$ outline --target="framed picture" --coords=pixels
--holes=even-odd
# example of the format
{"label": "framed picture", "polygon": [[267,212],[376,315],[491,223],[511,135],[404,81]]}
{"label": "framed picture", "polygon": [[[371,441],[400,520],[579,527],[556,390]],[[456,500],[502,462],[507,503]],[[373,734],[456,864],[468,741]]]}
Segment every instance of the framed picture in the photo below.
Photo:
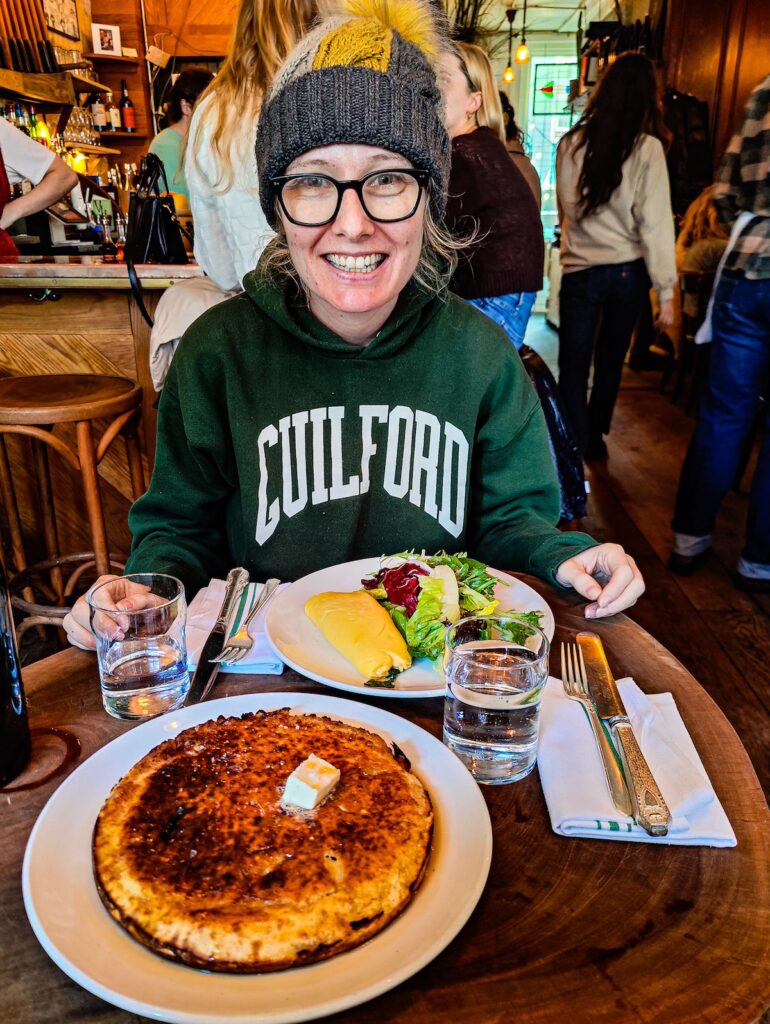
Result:
{"label": "framed picture", "polygon": [[95,54],[122,56],[120,30],[118,26],[104,24],[92,23],[92,35],[93,49]]}
{"label": "framed picture", "polygon": [[43,7],[45,22],[48,28],[75,40],[80,38],[76,0],[43,0]]}

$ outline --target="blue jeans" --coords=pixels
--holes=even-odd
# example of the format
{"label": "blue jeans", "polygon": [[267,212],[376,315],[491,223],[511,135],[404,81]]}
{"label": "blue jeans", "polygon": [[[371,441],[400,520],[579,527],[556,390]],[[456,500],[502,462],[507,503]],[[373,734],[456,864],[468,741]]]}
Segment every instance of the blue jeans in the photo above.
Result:
{"label": "blue jeans", "polygon": [[[585,453],[589,441],[597,441],[610,430],[611,419],[620,384],[624,359],[644,300],[649,290],[649,282],[644,261],[640,260],[592,267],[585,270],[566,273],[562,276],[560,294],[560,319],[559,384],[569,418],[581,451]],[[593,357],[594,371],[590,402],[587,397],[589,375]]]}
{"label": "blue jeans", "polygon": [[[770,280],[748,280],[739,272],[723,272],[716,292],[712,322],[713,338],[707,390],[700,407],[698,423],[682,470],[673,525],[676,532],[692,538],[708,538],[713,531],[720,504],[734,480],[744,446],[758,414],[761,396],[770,395]],[[751,489],[745,545],[739,570],[746,575],[770,576],[770,412],[765,411],[764,435]]]}
{"label": "blue jeans", "polygon": [[522,347],[527,326],[537,293],[527,292],[521,292],[498,296],[467,300],[474,306],[504,329],[517,350]]}

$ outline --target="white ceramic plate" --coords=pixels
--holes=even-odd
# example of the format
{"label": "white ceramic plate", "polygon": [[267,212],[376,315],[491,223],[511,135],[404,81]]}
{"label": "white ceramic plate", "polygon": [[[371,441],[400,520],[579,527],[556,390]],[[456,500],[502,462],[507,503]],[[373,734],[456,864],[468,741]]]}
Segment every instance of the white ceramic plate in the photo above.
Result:
{"label": "white ceramic plate", "polygon": [[[121,736],[90,757],[54,793],[39,816],[28,842],[23,865],[23,892],[26,911],[37,938],[54,962],[82,987],[118,1007],[157,1020],[185,1024],[284,1024],[314,1019],[354,1006],[393,988],[434,959],[466,923],[484,888],[491,860],[492,834],[488,810],[478,787],[458,758],[425,730],[382,709],[331,696],[273,692],[226,698],[182,709],[146,723]],[[435,810],[435,829],[431,856],[423,883],[405,911],[380,933],[360,947],[318,964],[265,975],[226,975],[192,969],[161,958],[133,940],[107,914],[96,891],[91,868],[91,835],[98,811],[114,784],[150,749],[184,729],[217,716],[285,707],[304,713],[321,713],[348,723],[368,728],[400,746],[429,792]]]}
{"label": "white ceramic plate", "polygon": [[[354,561],[323,569],[300,579],[276,596],[268,607],[266,625],[268,639],[279,657],[289,666],[305,676],[338,689],[386,698],[418,698],[443,696],[445,690],[443,672],[427,659],[419,659],[406,671],[397,676],[395,688],[366,687],[364,678],[325,638],[304,612],[305,603],[311,596],[328,591],[353,591],[361,588],[361,579],[381,568],[384,563],[377,558]],[[543,611],[542,628],[551,641],[555,627],[553,613],[540,595],[528,585],[505,573],[490,568],[489,573],[502,581],[495,589],[495,596],[500,602],[499,611],[535,611]],[[399,559],[391,559],[386,564],[398,564]]]}

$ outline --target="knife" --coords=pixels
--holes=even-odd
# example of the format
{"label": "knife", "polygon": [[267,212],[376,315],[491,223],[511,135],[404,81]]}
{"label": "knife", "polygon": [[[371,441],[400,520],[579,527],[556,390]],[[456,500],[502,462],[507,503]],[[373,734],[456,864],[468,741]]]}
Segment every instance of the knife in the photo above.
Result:
{"label": "knife", "polygon": [[184,706],[200,703],[209,694],[221,665],[213,661],[222,651],[226,643],[229,622],[233,612],[249,580],[248,570],[239,567],[231,570],[227,575],[225,596],[217,619],[202,648]]}
{"label": "knife", "polygon": [[576,639],[584,658],[589,687],[600,717],[605,720],[610,728],[619,750],[625,779],[632,802],[634,819],[651,836],[666,836],[671,822],[671,814],[638,745],[624,705],[607,661],[601,639],[598,635],[587,632],[579,632]]}

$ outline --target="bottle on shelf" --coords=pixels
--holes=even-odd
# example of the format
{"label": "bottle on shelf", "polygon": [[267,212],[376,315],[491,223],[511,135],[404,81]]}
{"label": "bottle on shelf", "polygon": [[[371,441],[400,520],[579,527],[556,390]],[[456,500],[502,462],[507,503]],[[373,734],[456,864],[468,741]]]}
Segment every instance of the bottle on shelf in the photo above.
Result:
{"label": "bottle on shelf", "polygon": [[90,98],[90,109],[93,125],[97,132],[101,133],[107,130],[107,114],[102,95],[99,93],[93,93]]}
{"label": "bottle on shelf", "polygon": [[127,132],[132,133],[136,131],[136,113],[134,105],[128,94],[127,84],[125,79],[121,79],[121,85],[122,93],[120,101],[120,111],[122,122],[123,130]]}
{"label": "bottle on shelf", "polygon": [[108,93],[108,100],[109,105],[108,112],[108,129],[111,131],[117,131],[121,130],[121,114],[119,109],[113,102],[112,94]]}
{"label": "bottle on shelf", "polygon": [[116,224],[117,238],[116,242],[117,254],[117,258],[119,262],[125,262],[126,232],[126,222],[121,212],[116,213]]}
{"label": "bottle on shelf", "polygon": [[118,250],[112,239],[110,223],[110,217],[106,214],[102,214],[100,221],[102,233],[101,252],[105,262],[114,262],[117,260]]}
{"label": "bottle on shelf", "polygon": [[4,786],[18,775],[25,767],[29,759],[31,747],[26,705],[23,688],[4,563],[0,551],[0,787]]}

